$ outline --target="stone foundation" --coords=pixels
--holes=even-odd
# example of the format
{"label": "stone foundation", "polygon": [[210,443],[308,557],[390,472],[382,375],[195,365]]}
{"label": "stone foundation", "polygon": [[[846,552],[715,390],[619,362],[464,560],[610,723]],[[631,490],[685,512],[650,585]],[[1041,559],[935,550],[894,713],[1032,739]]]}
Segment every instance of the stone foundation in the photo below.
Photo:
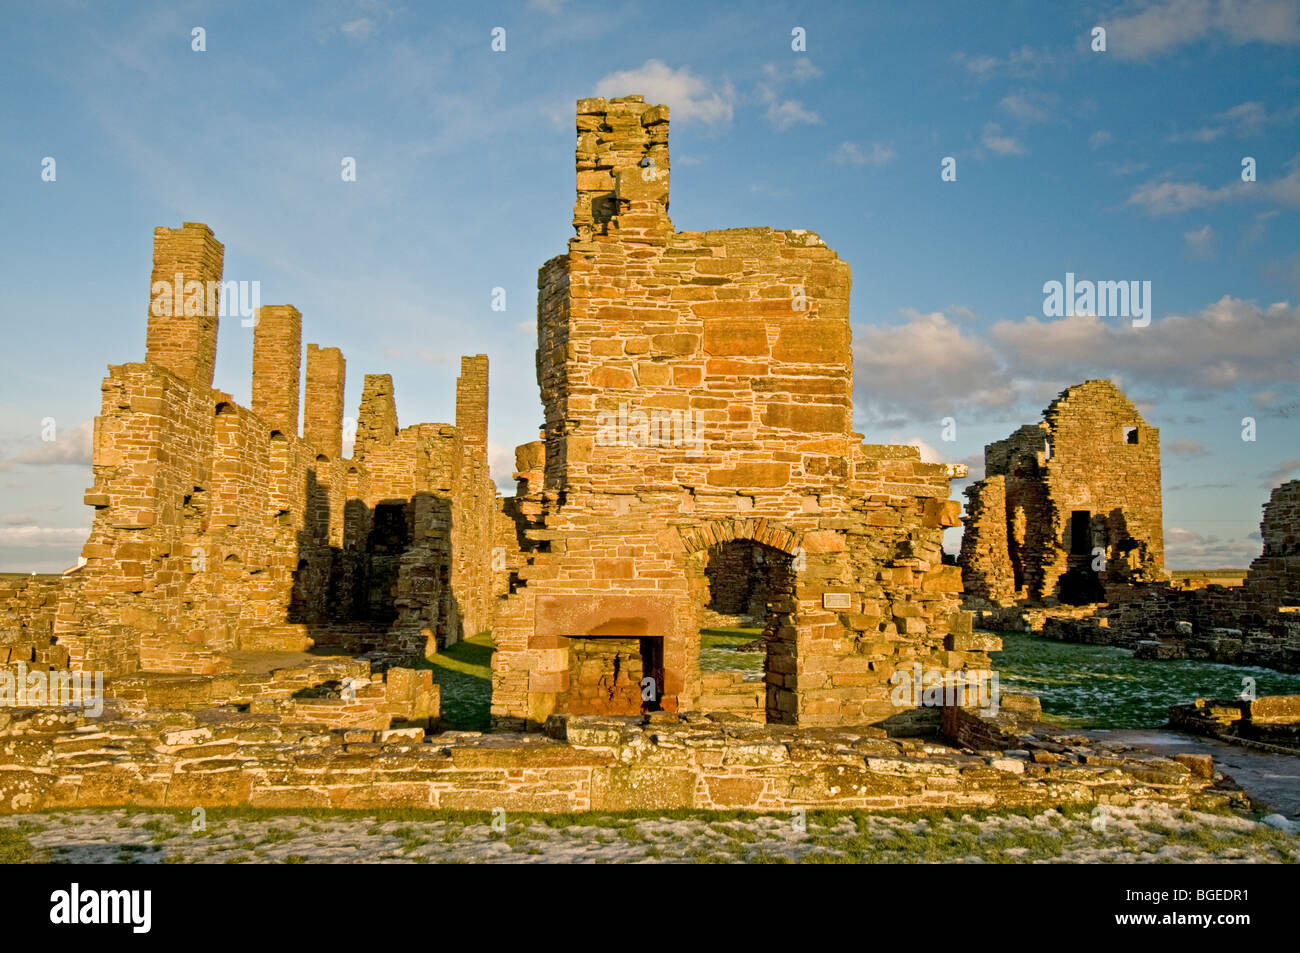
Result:
{"label": "stone foundation", "polygon": [[405,808],[537,812],[715,809],[787,812],[795,808],[885,810],[1123,804],[1147,800],[1194,807],[1243,806],[1244,798],[1223,776],[1200,777],[1179,761],[1126,749],[1102,747],[1066,734],[1017,735],[1018,754],[982,753],[915,739],[889,739],[880,730],[806,729],[659,716],[662,720],[562,717],[548,722],[546,735],[452,733],[425,738],[420,730],[379,731],[364,727],[332,731],[286,722],[248,727],[239,716],[214,711],[158,713],[148,720],[87,722],[75,715],[22,710],[0,715],[0,810],[10,813],[117,805],[180,808],[244,805],[269,808]]}

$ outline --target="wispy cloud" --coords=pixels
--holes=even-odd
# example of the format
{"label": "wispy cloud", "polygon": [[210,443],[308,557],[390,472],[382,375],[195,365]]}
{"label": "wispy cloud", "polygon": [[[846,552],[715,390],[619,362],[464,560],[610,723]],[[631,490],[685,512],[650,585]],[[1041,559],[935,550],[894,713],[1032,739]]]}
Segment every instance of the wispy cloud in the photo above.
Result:
{"label": "wispy cloud", "polygon": [[1300,163],[1293,162],[1286,175],[1275,180],[1251,182],[1237,181],[1213,189],[1196,182],[1162,181],[1151,181],[1135,188],[1127,200],[1127,204],[1136,205],[1155,215],[1174,214],[1236,200],[1263,200],[1291,206],[1300,206]]}
{"label": "wispy cloud", "polygon": [[821,76],[821,71],[806,57],[801,56],[794,59],[789,67],[779,67],[771,62],[763,66],[763,79],[757,86],[757,98],[767,106],[765,117],[777,130],[784,131],[796,125],[816,125],[822,122],[820,114],[805,106],[801,100],[787,97],[782,94],[782,87],[790,82],[803,83]]}
{"label": "wispy cloud", "polygon": [[1184,239],[1187,250],[1193,257],[1202,258],[1209,257],[1213,250],[1216,234],[1211,226],[1207,224],[1200,228],[1184,233]]}
{"label": "wispy cloud", "polygon": [[990,151],[999,155],[1016,155],[1023,154],[1026,150],[1019,140],[1014,137],[1002,134],[1000,126],[990,121],[984,127],[981,138],[982,145]]}
{"label": "wispy cloud", "polygon": [[636,94],[643,94],[648,102],[668,104],[674,121],[719,124],[729,123],[733,116],[736,97],[734,89],[729,82],[712,82],[694,73],[686,66],[674,68],[657,59],[650,59],[639,68],[611,73],[596,82],[595,95],[608,98]]}
{"label": "wispy cloud", "polygon": [[861,166],[865,165],[880,166],[887,164],[895,158],[896,154],[891,147],[874,142],[869,150],[865,152],[858,144],[851,142],[844,142],[831,153],[830,160],[835,163]]}
{"label": "wispy cloud", "polygon": [[1254,42],[1286,46],[1300,43],[1300,7],[1291,0],[1166,0],[1147,4],[1134,9],[1131,4],[1125,7],[1133,12],[1102,21],[1107,30],[1107,50],[1121,59],[1146,59],[1170,52],[1187,44],[1212,38],[1236,45]]}

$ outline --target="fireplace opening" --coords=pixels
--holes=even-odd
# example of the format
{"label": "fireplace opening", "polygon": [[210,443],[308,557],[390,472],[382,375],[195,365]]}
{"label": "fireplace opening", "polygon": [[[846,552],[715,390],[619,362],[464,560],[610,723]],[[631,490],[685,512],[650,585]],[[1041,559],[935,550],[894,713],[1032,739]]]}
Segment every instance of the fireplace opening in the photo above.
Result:
{"label": "fireplace opening", "polygon": [[557,697],[557,710],[572,714],[632,716],[659,709],[664,683],[662,639],[654,637],[577,636],[569,638],[569,688]]}

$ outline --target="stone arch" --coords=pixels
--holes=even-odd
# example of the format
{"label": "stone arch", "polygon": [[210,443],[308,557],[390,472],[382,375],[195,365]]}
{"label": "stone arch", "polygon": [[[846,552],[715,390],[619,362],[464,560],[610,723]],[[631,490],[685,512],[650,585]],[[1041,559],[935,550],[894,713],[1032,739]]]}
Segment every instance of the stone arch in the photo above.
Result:
{"label": "stone arch", "polygon": [[739,540],[749,540],[791,555],[796,555],[801,548],[802,534],[793,531],[773,521],[763,518],[733,518],[702,521],[692,526],[679,528],[686,556],[693,555],[718,544]]}

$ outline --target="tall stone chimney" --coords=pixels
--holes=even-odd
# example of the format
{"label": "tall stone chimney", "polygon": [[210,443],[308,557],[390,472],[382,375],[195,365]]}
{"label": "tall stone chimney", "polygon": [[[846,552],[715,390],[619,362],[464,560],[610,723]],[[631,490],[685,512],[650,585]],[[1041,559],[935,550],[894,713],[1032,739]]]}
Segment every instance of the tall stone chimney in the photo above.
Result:
{"label": "tall stone chimney", "polygon": [[318,454],[323,454],[333,460],[342,456],[342,421],[344,405],[345,360],[337,347],[320,348],[315,344],[309,344],[307,349],[305,402],[303,428],[303,439],[316,448]]}
{"label": "tall stone chimney", "polygon": [[300,379],[302,365],[301,314],[293,305],[271,305],[258,308],[254,333],[252,392],[252,410],[273,429],[287,436],[298,436]]}
{"label": "tall stone chimney", "polygon": [[472,356],[461,356],[461,375],[457,378],[456,399],[456,426],[461,432],[464,445],[474,450],[486,460],[488,443],[488,358],[484,353]]}
{"label": "tall stone chimney", "polygon": [[635,95],[608,100],[599,98],[578,100],[576,163],[577,193],[573,223],[580,242],[617,231],[621,241],[654,241],[673,230],[668,214],[669,193],[668,106],[645,104],[643,96]]}
{"label": "tall stone chimney", "polygon": [[212,387],[216,355],[220,290],[223,269],[224,247],[206,224],[187,222],[180,229],[155,228],[152,279],[147,329],[146,360],[164,367],[180,377],[204,387]]}

